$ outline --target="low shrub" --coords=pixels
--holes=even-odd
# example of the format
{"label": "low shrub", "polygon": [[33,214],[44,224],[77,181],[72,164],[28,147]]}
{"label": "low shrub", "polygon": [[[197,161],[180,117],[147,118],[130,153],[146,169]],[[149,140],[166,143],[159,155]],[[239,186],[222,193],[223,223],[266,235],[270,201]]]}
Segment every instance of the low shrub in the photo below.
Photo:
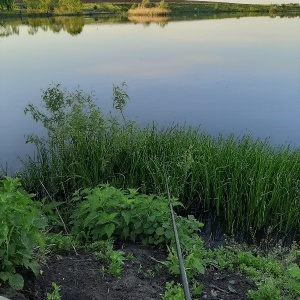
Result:
{"label": "low shrub", "polygon": [[32,271],[37,275],[39,267],[36,257],[37,252],[43,249],[45,242],[45,236],[43,232],[46,226],[46,220],[43,216],[40,209],[40,203],[31,201],[33,196],[24,191],[21,187],[20,180],[7,177],[0,181],[0,280],[8,282],[10,286],[17,290],[23,288],[24,281],[22,276],[17,271],[17,267],[23,267]]}
{"label": "low shrub", "polygon": [[[85,189],[74,194],[73,201],[78,203],[72,215],[72,233],[82,240],[87,241],[95,241],[112,237],[119,239],[129,239],[133,241],[139,240],[144,244],[172,244],[174,239],[170,213],[167,199],[159,196],[151,196],[140,194],[135,189],[119,190],[107,185],[102,185],[92,189]],[[195,220],[194,216],[190,216],[186,219],[177,215],[176,219],[178,226],[178,233],[183,244],[192,244],[188,242],[193,238],[193,233],[197,232],[203,224]],[[172,202],[173,206],[183,205],[173,198]]]}

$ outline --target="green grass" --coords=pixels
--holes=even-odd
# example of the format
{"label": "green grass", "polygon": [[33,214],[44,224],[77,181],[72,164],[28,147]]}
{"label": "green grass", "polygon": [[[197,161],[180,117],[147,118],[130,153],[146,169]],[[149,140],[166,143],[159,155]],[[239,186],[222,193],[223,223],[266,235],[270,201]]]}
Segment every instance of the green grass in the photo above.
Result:
{"label": "green grass", "polygon": [[47,195],[42,184],[55,199],[68,199],[74,191],[80,188],[93,187],[101,183],[108,183],[119,188],[131,187],[140,189],[143,194],[166,194],[164,168],[166,170],[172,195],[179,198],[188,211],[192,208],[215,210],[217,214],[225,217],[227,229],[230,232],[239,227],[251,232],[271,226],[278,232],[287,232],[300,229],[300,149],[287,146],[272,147],[268,140],[253,140],[251,136],[235,137],[213,137],[197,128],[174,125],[160,129],[154,124],[142,128],[133,123],[114,116],[104,116],[99,108],[94,104],[92,96],[79,91],[72,93],[51,85],[43,94],[44,111],[40,111],[30,104],[27,109],[37,121],[42,121],[48,133],[44,138],[32,136],[28,140],[37,146],[37,156],[24,162],[24,170],[20,173],[25,189],[40,196]]}

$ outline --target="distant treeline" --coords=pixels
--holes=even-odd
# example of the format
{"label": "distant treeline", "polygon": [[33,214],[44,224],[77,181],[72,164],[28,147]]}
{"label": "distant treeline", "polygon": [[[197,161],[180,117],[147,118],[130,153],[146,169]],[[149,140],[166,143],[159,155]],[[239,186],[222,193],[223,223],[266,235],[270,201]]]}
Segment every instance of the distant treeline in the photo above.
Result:
{"label": "distant treeline", "polygon": [[[18,0],[15,2],[12,0],[0,0],[0,14],[13,15],[20,14],[24,15],[29,14],[63,15],[78,14],[127,14],[128,10],[136,7],[142,4],[143,1],[117,1],[113,0],[107,2],[103,1],[87,0],[82,1],[80,0]],[[223,2],[214,3],[208,2],[174,1],[166,0],[167,5],[170,10],[172,15],[189,14],[208,14],[231,13],[257,13],[275,15],[300,15],[300,4],[285,4],[279,5],[273,4],[269,5],[249,4],[221,3]],[[152,2],[154,7],[156,2],[160,2],[157,0],[152,0],[151,2],[147,0],[151,5]]]}

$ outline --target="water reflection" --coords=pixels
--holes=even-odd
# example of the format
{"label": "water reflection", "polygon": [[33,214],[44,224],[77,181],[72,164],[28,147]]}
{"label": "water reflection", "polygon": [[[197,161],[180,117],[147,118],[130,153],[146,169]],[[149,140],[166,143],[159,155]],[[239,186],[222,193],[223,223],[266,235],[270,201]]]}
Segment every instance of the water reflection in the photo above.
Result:
{"label": "water reflection", "polygon": [[[0,29],[0,37],[7,37],[11,35],[19,35],[19,27],[23,25],[28,25],[28,34],[33,35],[37,34],[40,29],[43,31],[50,31],[54,33],[58,33],[64,31],[68,33],[73,36],[75,36],[81,33],[85,25],[97,22],[93,19],[88,19],[81,17],[54,17],[52,18],[36,18],[10,19],[4,20]],[[114,22],[121,20],[119,19],[113,18]]]}
{"label": "water reflection", "polygon": [[[111,92],[113,83],[117,84],[125,80],[128,84],[131,100],[126,108],[126,116],[141,123],[149,123],[153,121],[163,126],[173,122],[201,127],[213,135],[234,133],[240,135],[249,130],[256,139],[271,136],[274,143],[284,143],[289,140],[299,146],[300,142],[299,128],[300,94],[299,18],[289,19],[262,17],[236,19],[230,18],[219,20],[186,21],[182,19],[134,19],[130,21],[126,18],[64,18],[4,20],[4,26],[0,26],[3,35],[11,38],[0,38],[1,50],[5,59],[0,60],[0,68],[5,77],[0,83],[0,165],[17,163],[16,154],[22,156],[32,152],[24,148],[24,135],[32,132],[39,133],[35,123],[23,115],[23,110],[28,101],[38,105],[40,98],[40,89],[47,87],[52,81],[73,90],[78,84],[85,91],[94,91],[98,104],[106,114],[111,108]],[[77,34],[75,39],[68,31]],[[35,36],[28,35],[29,30]],[[163,28],[159,24],[165,24]]]}
{"label": "water reflection", "polygon": [[[128,23],[141,24],[145,27],[147,27],[151,24],[155,24],[163,28],[171,21],[205,20],[210,19],[221,19],[249,17],[256,17],[263,16],[263,13],[250,12],[248,13],[231,13],[205,14],[192,14],[184,16],[181,15],[169,17],[147,16],[117,16],[109,17],[105,16],[90,18],[81,16],[73,17],[65,17],[33,18],[4,19],[0,25],[0,37],[8,37],[14,35],[19,35],[19,27],[23,25],[28,25],[28,35],[36,35],[40,29],[43,31],[50,31],[54,33],[58,33],[64,31],[73,36],[79,35],[82,32],[85,25],[96,24],[113,24]],[[283,14],[278,17],[282,18],[287,17],[289,18],[300,17],[296,15],[285,15]],[[267,15],[271,18],[277,17],[276,13]]]}
{"label": "water reflection", "polygon": [[135,24],[142,24],[146,27],[150,25],[151,23],[155,23],[159,25],[161,27],[165,27],[170,19],[170,17],[154,16],[137,16],[131,15],[133,16],[129,16],[128,19],[129,21]]}
{"label": "water reflection", "polygon": [[0,25],[0,37],[7,37],[13,35],[19,35],[19,24],[14,24],[14,22],[10,23],[5,23]]}
{"label": "water reflection", "polygon": [[68,32],[70,35],[75,36],[81,33],[85,24],[84,19],[83,17],[58,17],[54,18],[36,18],[28,19],[25,23],[29,28],[28,27],[28,32],[31,36],[37,33],[40,28],[44,31],[48,31],[49,30],[55,33],[59,33],[62,30]]}

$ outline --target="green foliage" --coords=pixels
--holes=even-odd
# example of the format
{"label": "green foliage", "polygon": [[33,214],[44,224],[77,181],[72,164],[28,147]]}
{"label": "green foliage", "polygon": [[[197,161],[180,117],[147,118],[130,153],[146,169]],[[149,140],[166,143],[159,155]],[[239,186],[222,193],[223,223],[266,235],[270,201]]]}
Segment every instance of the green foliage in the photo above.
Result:
{"label": "green foliage", "polygon": [[[55,9],[58,5],[58,0],[39,0],[38,7],[38,9],[42,12],[49,13],[54,11],[54,7]],[[26,0],[27,2],[30,0]]]}
{"label": "green foliage", "polygon": [[248,267],[252,268],[257,271],[257,275],[261,277],[261,273],[266,273],[271,275],[277,277],[281,275],[283,271],[281,264],[280,264],[275,260],[271,257],[264,258],[260,256],[255,256],[250,252],[242,252],[237,255],[237,261],[240,266],[240,268],[246,271],[247,273]]}
{"label": "green foliage", "polygon": [[[204,272],[204,268],[201,257],[197,256],[197,252],[194,252],[192,248],[185,246],[184,265],[188,279],[192,280],[194,276],[202,274],[203,276]],[[180,271],[179,266],[177,253],[175,249],[173,248],[168,248],[167,266],[170,273],[171,274],[176,275],[180,275]]]}
{"label": "green foliage", "polygon": [[0,0],[0,10],[11,10],[13,9],[14,1],[12,0]]}
{"label": "green foliage", "polygon": [[47,293],[46,298],[47,296],[46,300],[60,300],[61,298],[59,292],[59,288],[54,281],[53,283],[52,281],[52,285],[53,291],[51,293]]}
{"label": "green foliage", "polygon": [[98,11],[104,13],[118,14],[119,13],[122,11],[121,7],[118,6],[111,3],[99,3],[98,6]]}
{"label": "green foliage", "polygon": [[161,0],[157,5],[157,7],[161,8],[168,9],[168,3],[167,3],[163,0]]}
{"label": "green foliage", "polygon": [[184,292],[182,287],[180,283],[175,284],[174,281],[172,281],[166,283],[166,288],[165,292],[162,297],[162,300],[182,300],[186,297],[184,297]]}
{"label": "green foliage", "polygon": [[[29,172],[34,186],[39,186],[41,180],[51,195],[55,196],[60,191],[68,191],[75,190],[83,186],[93,186],[99,182],[99,172],[106,166],[99,164],[94,164],[94,159],[98,159],[101,151],[101,139],[105,135],[106,125],[103,119],[101,110],[93,103],[91,95],[84,94],[80,89],[73,93],[69,93],[61,89],[59,85],[54,85],[43,92],[43,105],[45,112],[30,104],[25,109],[25,114],[30,113],[35,121],[42,122],[47,132],[47,138],[41,137],[33,134],[27,137],[27,142],[32,143],[37,147],[37,159],[41,164],[41,168],[36,165],[33,161],[29,161],[26,167],[26,172]],[[102,163],[107,163],[102,159]]]}
{"label": "green foliage", "polygon": [[233,271],[236,258],[234,254],[230,251],[226,249],[222,246],[217,247],[219,248],[212,249],[208,249],[208,250],[204,252],[203,260],[207,263],[209,263],[215,265],[220,269],[227,269],[231,271]]}
{"label": "green foliage", "polygon": [[[299,268],[293,262],[297,258],[291,253],[286,255],[284,260],[277,259],[273,254],[269,254],[267,257],[255,256],[249,252],[242,252],[237,254],[237,262],[241,271],[245,273],[255,281],[258,287],[257,291],[249,291],[248,298],[254,300],[267,299],[288,299],[293,300],[300,296],[300,286],[299,282],[300,274]],[[291,252],[293,252],[293,248],[292,246]]]}
{"label": "green foliage", "polygon": [[34,13],[38,12],[43,13],[52,13],[54,12],[58,14],[69,13],[81,13],[83,8],[81,0],[23,0],[24,6],[24,7],[28,13]]}
{"label": "green foliage", "polygon": [[279,300],[283,299],[280,294],[280,292],[277,288],[272,280],[267,280],[264,282],[265,283],[258,286],[258,290],[256,291],[254,291],[252,290],[247,293],[247,298],[251,300]]}
{"label": "green foliage", "polygon": [[120,86],[118,85],[113,85],[113,99],[112,97],[113,103],[113,107],[118,110],[119,110],[122,116],[125,125],[126,123],[126,122],[124,114],[124,109],[129,99],[129,97],[127,93],[127,86],[126,82],[122,82]]}
{"label": "green foliage", "polygon": [[144,276],[150,280],[150,281],[155,278],[159,271],[161,270],[162,266],[161,264],[156,264],[153,268],[149,268],[144,272]]}
{"label": "green foliage", "polygon": [[81,0],[58,0],[58,7],[57,7],[53,10],[58,13],[81,13],[83,8],[83,6]]}
{"label": "green foliage", "polygon": [[140,7],[146,8],[150,8],[154,6],[153,5],[150,1],[151,0],[142,0],[142,3],[141,1]]}
{"label": "green foliage", "polygon": [[120,251],[114,251],[110,253],[109,254],[108,258],[109,262],[108,271],[112,276],[118,276],[121,274],[122,266],[124,258],[124,252]]}
{"label": "green foliage", "polygon": [[[40,3],[39,0],[23,0],[24,7],[28,13],[32,13],[36,11],[39,11],[39,7]],[[42,8],[44,8],[44,4],[42,4]]]}
{"label": "green foliage", "polygon": [[[167,199],[163,197],[155,197],[142,194],[138,194],[137,190],[131,189],[121,191],[108,185],[101,185],[93,189],[85,189],[74,194],[73,201],[78,203],[72,215],[72,232],[81,239],[96,241],[100,239],[114,237],[124,239],[128,238],[133,241],[137,240],[141,240],[143,244],[167,244],[172,243],[174,239],[168,203]],[[182,217],[177,216],[176,221],[178,225],[178,232],[182,242],[186,243],[192,239],[192,234],[198,231],[203,224],[196,221],[194,217],[190,216],[186,219]],[[173,206],[179,206],[181,203],[173,199]]]}
{"label": "green foliage", "polygon": [[61,233],[48,233],[46,236],[46,243],[48,250],[48,251],[59,252],[69,251],[74,247],[72,246],[77,245],[77,243],[75,239],[70,235],[64,235]]}
{"label": "green foliage", "polygon": [[135,9],[140,6],[136,3],[133,3],[131,7],[129,8],[131,9]]}
{"label": "green foliage", "polygon": [[46,221],[41,212],[39,203],[33,202],[31,198],[34,196],[27,193],[21,188],[20,180],[7,177],[0,181],[0,279],[7,282],[15,289],[22,289],[24,281],[21,275],[16,272],[16,267],[24,267],[31,270],[36,274],[38,273],[38,263],[34,256],[36,252],[44,247],[45,241],[43,230],[45,229]]}
{"label": "green foliage", "polygon": [[291,277],[290,288],[293,290],[300,296],[300,269],[296,264],[292,264],[289,268],[288,270],[289,274]]}
{"label": "green foliage", "polygon": [[[107,240],[103,240],[94,242],[89,245],[87,245],[87,249],[92,250],[94,253],[95,257],[99,259],[103,259],[108,265],[108,266],[107,270],[109,274],[116,277],[120,275],[122,270],[123,261],[125,260],[124,256],[124,252],[119,250],[113,250],[113,242],[112,238]],[[102,266],[101,272],[104,274],[106,270],[104,266]]]}
{"label": "green foliage", "polygon": [[137,187],[145,194],[165,194],[164,164],[166,165],[171,193],[175,197],[181,199],[186,209],[211,209],[225,219],[228,233],[237,228],[243,228],[247,231],[255,231],[270,226],[281,232],[287,232],[300,229],[300,188],[298,179],[300,175],[300,149],[288,147],[270,147],[269,141],[253,140],[249,135],[237,139],[232,135],[226,138],[221,136],[214,138],[195,128],[176,126],[160,129],[154,125],[142,128],[131,122],[125,122],[124,108],[128,99],[127,86],[123,84],[117,88],[114,85],[114,107],[122,113],[123,122],[113,115],[104,118],[99,107],[94,104],[92,95],[84,94],[81,90],[71,93],[58,86],[52,86],[42,93],[43,109],[28,105],[26,109],[36,121],[42,122],[46,130],[46,137],[29,136],[28,141],[37,146],[37,157],[28,162],[22,175],[27,190],[39,193],[40,179],[52,195],[69,199],[73,191],[81,188],[92,187],[101,182],[107,182],[118,188]]}

